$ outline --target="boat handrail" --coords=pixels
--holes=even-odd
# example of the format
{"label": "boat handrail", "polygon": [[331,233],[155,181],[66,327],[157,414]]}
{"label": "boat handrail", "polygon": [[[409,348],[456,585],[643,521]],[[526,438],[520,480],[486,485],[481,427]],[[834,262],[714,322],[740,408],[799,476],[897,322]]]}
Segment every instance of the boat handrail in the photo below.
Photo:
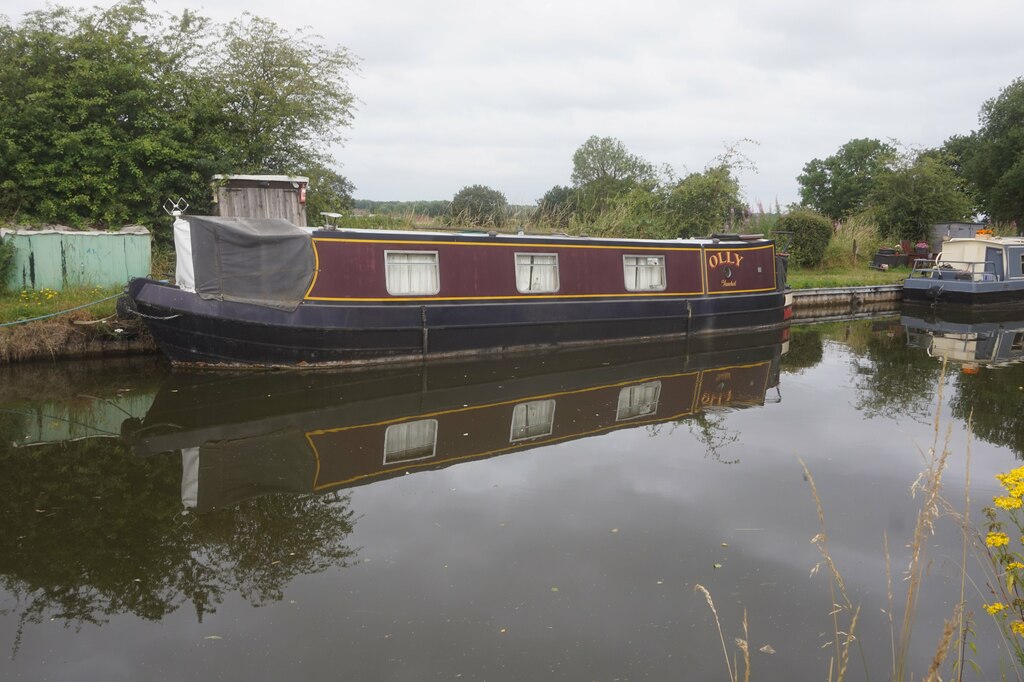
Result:
{"label": "boat handrail", "polygon": [[934,258],[936,259],[915,259],[911,274],[911,278],[922,278],[979,281],[994,281],[998,279],[994,263],[987,261],[957,261]]}

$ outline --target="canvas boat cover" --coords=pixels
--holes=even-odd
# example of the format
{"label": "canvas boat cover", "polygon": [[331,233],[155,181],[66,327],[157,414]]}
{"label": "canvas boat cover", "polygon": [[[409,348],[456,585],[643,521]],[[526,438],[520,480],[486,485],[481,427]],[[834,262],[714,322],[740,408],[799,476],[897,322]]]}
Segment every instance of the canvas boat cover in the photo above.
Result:
{"label": "canvas boat cover", "polygon": [[180,289],[197,293],[201,298],[247,303],[285,310],[294,310],[304,298],[315,272],[316,262],[310,233],[282,219],[267,219],[228,217],[184,216],[175,220],[174,231],[177,260],[176,278]]}

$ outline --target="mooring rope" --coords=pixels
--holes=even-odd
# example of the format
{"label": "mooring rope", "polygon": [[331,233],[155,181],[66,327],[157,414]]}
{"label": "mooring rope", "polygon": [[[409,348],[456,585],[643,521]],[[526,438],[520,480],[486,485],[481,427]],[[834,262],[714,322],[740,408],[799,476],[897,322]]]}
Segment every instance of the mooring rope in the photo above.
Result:
{"label": "mooring rope", "polygon": [[166,316],[155,316],[142,313],[132,307],[129,312],[139,317],[147,319],[159,321],[177,319],[175,318],[181,317],[181,314],[174,314]]}
{"label": "mooring rope", "polygon": [[122,292],[88,303],[68,309],[33,318],[18,320],[11,322],[0,323],[0,328],[33,322],[51,318],[101,303],[121,296]]}

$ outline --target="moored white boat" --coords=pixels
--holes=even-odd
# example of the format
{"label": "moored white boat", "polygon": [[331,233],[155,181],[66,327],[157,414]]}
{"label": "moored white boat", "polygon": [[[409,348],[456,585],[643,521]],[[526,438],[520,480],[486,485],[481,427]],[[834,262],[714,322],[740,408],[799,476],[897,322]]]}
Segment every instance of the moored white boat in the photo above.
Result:
{"label": "moored white boat", "polygon": [[1024,307],[1024,237],[997,237],[982,233],[970,238],[955,238],[944,243],[941,253],[933,260],[918,260],[909,278],[904,282],[903,299],[909,302],[922,302],[977,307]]}

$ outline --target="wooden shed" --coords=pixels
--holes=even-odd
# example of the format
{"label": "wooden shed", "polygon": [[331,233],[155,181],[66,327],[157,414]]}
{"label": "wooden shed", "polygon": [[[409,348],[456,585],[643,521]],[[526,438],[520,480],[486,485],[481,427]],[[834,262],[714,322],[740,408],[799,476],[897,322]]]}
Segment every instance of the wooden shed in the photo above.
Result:
{"label": "wooden shed", "polygon": [[942,251],[942,244],[952,238],[970,238],[975,236],[978,230],[989,226],[983,223],[963,222],[950,222],[946,223],[933,224],[929,241],[931,250],[934,254]]}
{"label": "wooden shed", "polygon": [[279,218],[286,220],[299,227],[307,226],[306,211],[306,192],[308,185],[308,177],[276,175],[215,175],[213,179],[213,196],[216,215],[226,217]]}

